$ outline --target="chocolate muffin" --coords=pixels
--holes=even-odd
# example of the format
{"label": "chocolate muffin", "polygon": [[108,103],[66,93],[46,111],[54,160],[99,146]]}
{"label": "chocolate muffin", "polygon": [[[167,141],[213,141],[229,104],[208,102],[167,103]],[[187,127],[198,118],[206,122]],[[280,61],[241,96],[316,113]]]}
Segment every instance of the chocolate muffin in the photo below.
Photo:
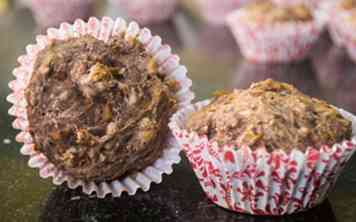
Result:
{"label": "chocolate muffin", "polygon": [[122,37],[118,36],[114,37],[107,43],[87,35],[67,40],[55,40],[39,53],[35,62],[33,74],[25,93],[28,104],[27,112],[29,124],[29,131],[32,135],[36,150],[41,152],[57,167],[73,177],[87,181],[106,181],[116,179],[127,174],[144,168],[153,163],[161,155],[164,148],[169,130],[167,124],[170,117],[177,109],[177,101],[175,94],[179,88],[177,81],[169,80],[158,71],[154,58],[146,53],[143,45],[134,40],[129,43]]}
{"label": "chocolate muffin", "polygon": [[285,6],[277,5],[271,1],[268,0],[264,1],[258,1],[253,3],[245,7],[246,16],[245,19],[252,23],[265,22],[269,23],[284,22],[297,21],[301,22],[312,21],[313,17],[311,10],[303,4],[298,4]]}
{"label": "chocolate muffin", "polygon": [[196,132],[200,135],[206,135],[210,140],[215,141],[222,145],[226,144],[247,145],[254,149],[264,147],[270,152],[277,149],[282,149],[289,153],[294,148],[304,151],[309,147],[319,148],[323,145],[332,145],[345,139],[350,139],[352,131],[351,122],[342,117],[336,109],[332,106],[323,101],[306,96],[289,84],[278,82],[269,79],[251,85],[249,89],[243,90],[235,90],[230,93],[220,93],[213,99],[209,105],[194,113],[190,116],[187,122],[187,129]]}

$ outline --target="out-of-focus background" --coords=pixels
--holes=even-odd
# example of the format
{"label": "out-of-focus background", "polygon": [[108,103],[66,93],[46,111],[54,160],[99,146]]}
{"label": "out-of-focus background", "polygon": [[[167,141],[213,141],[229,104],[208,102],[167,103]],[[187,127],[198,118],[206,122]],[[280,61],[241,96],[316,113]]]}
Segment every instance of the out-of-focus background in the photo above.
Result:
{"label": "out-of-focus background", "polygon": [[169,44],[181,58],[181,63],[187,66],[189,76],[193,82],[193,89],[196,94],[196,101],[209,98],[215,90],[249,87],[251,83],[269,78],[290,83],[296,86],[306,93],[352,112],[356,113],[356,64],[350,60],[344,49],[334,46],[326,31],[313,49],[311,56],[301,62],[277,64],[264,64],[247,61],[242,56],[231,32],[224,22],[225,10],[237,7],[227,0],[214,1],[221,3],[206,7],[208,0],[203,5],[204,0],[161,1],[139,0],[23,0],[14,1],[0,0],[0,84],[0,109],[1,113],[0,124],[0,222],[24,221],[86,221],[90,222],[113,221],[294,221],[328,221],[351,222],[356,221],[356,157],[351,160],[327,202],[317,209],[305,215],[282,218],[259,218],[234,214],[221,209],[207,201],[186,160],[176,168],[173,175],[165,177],[163,184],[155,185],[149,193],[140,192],[134,197],[125,196],[119,199],[99,200],[83,196],[79,191],[72,191],[65,188],[53,186],[49,180],[40,179],[36,170],[30,169],[27,165],[27,158],[20,155],[19,150],[21,146],[14,141],[16,131],[11,126],[12,117],[7,114],[10,104],[6,102],[6,97],[9,93],[8,82],[14,79],[12,71],[17,65],[17,57],[25,53],[25,45],[35,42],[35,35],[46,32],[46,27],[56,26],[63,21],[71,22],[78,17],[86,19],[90,16],[110,16],[114,18],[120,16],[139,21],[140,25],[149,27],[152,32],[161,36],[164,42]]}

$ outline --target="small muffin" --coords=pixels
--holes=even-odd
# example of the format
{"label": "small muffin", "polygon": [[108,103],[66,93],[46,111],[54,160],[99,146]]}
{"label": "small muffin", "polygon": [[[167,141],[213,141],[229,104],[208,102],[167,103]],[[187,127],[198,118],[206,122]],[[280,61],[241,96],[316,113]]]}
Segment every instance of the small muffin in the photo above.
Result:
{"label": "small muffin", "polygon": [[143,46],[135,40],[129,43],[120,36],[113,37],[106,43],[87,34],[81,37],[64,40],[54,40],[46,48],[39,52],[29,84],[25,91],[25,95],[28,102],[27,112],[29,124],[29,131],[33,138],[36,150],[44,154],[54,165],[74,178],[86,181],[108,181],[116,179],[134,171],[141,170],[154,162],[161,155],[167,141],[168,129],[167,123],[172,114],[177,108],[177,100],[175,94],[179,88],[176,80],[169,80],[157,71],[157,66],[152,56],[148,55]]}
{"label": "small muffin", "polygon": [[286,62],[302,60],[309,55],[310,50],[320,35],[323,27],[323,22],[317,18],[309,7],[301,3],[282,6],[271,1],[258,1],[235,11],[228,15],[227,22],[234,35],[243,55],[249,60],[260,62]]}
{"label": "small muffin", "polygon": [[274,81],[270,79],[252,85],[248,90],[236,90],[231,93],[219,95],[206,107],[199,111],[191,115],[187,123],[187,128],[191,131],[198,132],[199,135],[207,135],[209,139],[217,142],[221,145],[228,144],[248,145],[253,149],[260,147],[266,147],[269,152],[278,149],[282,149],[289,152],[295,148],[304,151],[309,147],[320,147],[323,145],[331,145],[345,139],[349,139],[351,135],[351,122],[343,118],[335,108],[320,100],[306,96],[289,84]]}
{"label": "small muffin", "polygon": [[268,1],[259,1],[249,5],[245,8],[246,12],[246,18],[245,16],[246,21],[254,23],[261,23],[259,22],[268,23],[293,22],[307,22],[312,20],[313,16],[310,9],[303,4],[298,4],[287,6],[280,6],[275,4],[271,1],[267,0]]}
{"label": "small muffin", "polygon": [[283,215],[296,213],[310,209],[323,202],[336,181],[343,167],[356,150],[355,124],[356,117],[342,109],[338,109],[322,101],[306,96],[289,84],[278,82],[269,79],[252,85],[246,90],[236,90],[230,93],[222,92],[218,93],[214,99],[199,102],[180,111],[173,116],[169,125],[189,160],[201,186],[209,199],[216,204],[233,211],[257,215]]}

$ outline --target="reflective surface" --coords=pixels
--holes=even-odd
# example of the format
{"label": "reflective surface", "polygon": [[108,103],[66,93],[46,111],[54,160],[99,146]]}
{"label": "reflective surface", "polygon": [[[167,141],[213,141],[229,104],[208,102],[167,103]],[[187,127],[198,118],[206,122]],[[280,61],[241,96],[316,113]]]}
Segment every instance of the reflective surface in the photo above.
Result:
{"label": "reflective surface", "polygon": [[[236,221],[253,222],[266,221],[349,222],[356,221],[356,155],[350,162],[341,176],[334,191],[329,195],[329,199],[319,207],[306,213],[281,218],[263,218],[232,213],[215,206],[206,199],[195,177],[186,160],[177,166],[173,174],[165,177],[161,184],[153,186],[149,193],[140,192],[133,197],[125,196],[121,198],[100,200],[83,195],[78,191],[69,190],[64,186],[59,187],[53,186],[49,180],[40,179],[37,171],[27,167],[27,159],[19,154],[20,145],[13,141],[16,131],[11,128],[12,118],[6,114],[10,105],[4,100],[9,92],[7,84],[13,77],[10,72],[16,65],[16,58],[23,53],[25,45],[34,41],[35,35],[42,31],[35,24],[29,11],[22,9],[11,9],[0,17],[1,42],[0,46],[1,96],[0,142],[3,142],[0,151],[0,221],[44,221],[104,222],[109,221],[219,221]],[[189,11],[183,9],[170,21],[150,27],[154,33],[161,35],[165,42],[169,43],[182,58],[182,63],[188,67],[190,77],[193,81],[193,89],[197,95],[197,100],[208,98],[215,90],[247,87],[250,83],[268,78],[292,83],[309,95],[324,99],[351,112],[356,112],[356,65],[350,61],[344,51],[332,45],[326,33],[315,49],[311,59],[292,64],[255,64],[244,60],[239,53],[233,38],[228,29],[204,24]],[[106,14],[116,15],[115,10],[105,5],[96,11],[98,16]]]}

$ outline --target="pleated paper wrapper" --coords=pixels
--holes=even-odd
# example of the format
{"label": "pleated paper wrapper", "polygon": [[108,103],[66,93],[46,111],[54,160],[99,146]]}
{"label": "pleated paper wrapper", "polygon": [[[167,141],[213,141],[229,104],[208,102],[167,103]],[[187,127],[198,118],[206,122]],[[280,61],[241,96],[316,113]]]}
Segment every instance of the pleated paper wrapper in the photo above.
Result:
{"label": "pleated paper wrapper", "polygon": [[204,191],[211,201],[224,208],[237,212],[258,215],[281,215],[290,214],[306,210],[320,204],[326,197],[328,192],[333,186],[343,168],[356,149],[356,118],[351,114],[340,109],[340,113],[346,118],[353,122],[353,139],[331,146],[323,146],[319,149],[309,148],[304,152],[295,149],[287,154],[281,149],[269,153],[263,147],[254,151],[246,146],[239,147],[231,146],[219,146],[214,142],[209,141],[206,136],[200,136],[193,132],[185,131],[185,124],[189,115],[207,105],[210,101],[203,101],[185,108],[172,117],[170,127],[189,160],[194,171]]}
{"label": "pleated paper wrapper", "polygon": [[245,57],[249,60],[259,62],[288,62],[302,60],[308,56],[315,42],[318,40],[325,25],[325,19],[320,10],[315,10],[313,20],[306,22],[295,21],[291,22],[281,22],[269,23],[257,22],[257,23],[246,21],[246,10],[243,8],[234,11],[228,15],[226,21],[232,32],[233,33],[243,55]]}
{"label": "pleated paper wrapper", "polygon": [[178,99],[180,109],[190,104],[194,96],[190,89],[192,82],[187,76],[187,70],[185,66],[180,65],[180,58],[176,55],[172,54],[171,49],[168,45],[162,44],[162,39],[158,36],[153,36],[148,28],[140,28],[136,21],[127,24],[125,20],[118,18],[114,20],[108,17],[103,17],[101,21],[93,17],[87,22],[80,20],[76,20],[73,25],[66,23],[61,24],[59,29],[49,28],[46,35],[38,35],[36,38],[37,43],[26,47],[27,54],[19,57],[18,61],[21,65],[13,70],[16,80],[9,83],[9,87],[14,91],[6,99],[13,104],[8,114],[15,116],[16,120],[13,123],[13,127],[22,131],[15,137],[18,142],[25,143],[20,152],[30,157],[28,164],[33,168],[38,168],[41,177],[44,178],[52,177],[54,184],[59,185],[67,182],[68,187],[74,189],[78,187],[82,187],[83,192],[87,194],[94,194],[101,199],[110,194],[115,197],[119,197],[124,191],[130,195],[134,195],[138,189],[148,191],[152,182],[157,183],[161,183],[163,174],[171,174],[173,170],[172,165],[180,162],[180,148],[172,134],[168,139],[167,146],[164,150],[162,156],[158,159],[150,166],[141,171],[133,173],[125,177],[112,181],[98,183],[79,180],[71,177],[48,161],[45,155],[35,150],[31,134],[27,131],[29,126],[26,109],[27,103],[24,95],[24,91],[31,78],[34,64],[38,52],[44,48],[54,39],[64,40],[70,38],[75,38],[87,34],[94,36],[96,38],[107,42],[112,36],[121,35],[128,40],[136,39],[143,44],[147,51],[156,61],[160,73],[166,74],[168,79],[174,79],[178,81],[180,85],[180,90],[176,95]]}

